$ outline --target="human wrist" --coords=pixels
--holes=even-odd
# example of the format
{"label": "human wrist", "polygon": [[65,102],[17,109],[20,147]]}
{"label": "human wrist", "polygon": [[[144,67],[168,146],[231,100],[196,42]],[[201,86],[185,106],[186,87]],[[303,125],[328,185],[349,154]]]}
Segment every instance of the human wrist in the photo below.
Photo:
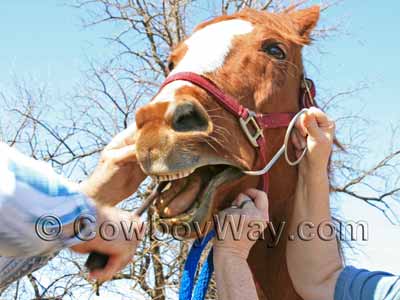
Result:
{"label": "human wrist", "polygon": [[96,182],[89,177],[89,178],[83,181],[79,184],[79,191],[86,196],[91,199],[97,204],[95,205],[102,204],[107,204],[108,194],[107,190],[98,185]]}
{"label": "human wrist", "polygon": [[88,197],[93,199],[92,194],[93,196],[94,192],[92,188],[90,188],[90,186],[87,181],[87,180],[80,182],[78,186],[80,192]]}
{"label": "human wrist", "polygon": [[[321,169],[317,170],[316,169],[312,170],[300,172],[299,171],[299,175],[297,184],[297,188],[300,193],[304,193],[309,194],[310,192],[314,193],[323,190],[329,190],[329,178],[327,169]],[[310,199],[309,195],[301,199]]]}
{"label": "human wrist", "polygon": [[67,247],[73,247],[71,246],[86,244],[94,238],[91,237],[94,233],[97,237],[97,232],[98,226],[97,224],[99,216],[99,208],[93,200],[89,198],[84,195],[84,196],[78,198],[77,200],[79,204],[80,210],[79,214],[75,217],[74,221],[63,227],[63,235],[69,239],[64,242],[64,246]]}
{"label": "human wrist", "polygon": [[328,164],[326,163],[316,163],[304,162],[306,163],[301,163],[299,167],[299,176],[300,176],[308,181],[310,180],[317,179],[327,178],[328,176]]}
{"label": "human wrist", "polygon": [[217,245],[214,245],[213,252],[214,259],[219,260],[224,260],[228,258],[235,258],[237,259],[246,261],[249,255],[249,249],[240,249],[233,247]]}

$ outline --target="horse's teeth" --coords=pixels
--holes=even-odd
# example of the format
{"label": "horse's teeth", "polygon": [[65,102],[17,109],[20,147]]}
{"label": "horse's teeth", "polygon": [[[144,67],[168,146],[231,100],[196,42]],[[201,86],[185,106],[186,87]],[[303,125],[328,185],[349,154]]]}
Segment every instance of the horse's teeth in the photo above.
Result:
{"label": "horse's teeth", "polygon": [[154,180],[158,183],[162,181],[171,181],[183,178],[188,176],[194,172],[194,170],[190,170],[188,171],[184,171],[174,174],[162,175],[154,176],[153,179]]}
{"label": "horse's teeth", "polygon": [[170,181],[164,188],[162,191],[163,192],[164,192],[170,189],[172,185]]}

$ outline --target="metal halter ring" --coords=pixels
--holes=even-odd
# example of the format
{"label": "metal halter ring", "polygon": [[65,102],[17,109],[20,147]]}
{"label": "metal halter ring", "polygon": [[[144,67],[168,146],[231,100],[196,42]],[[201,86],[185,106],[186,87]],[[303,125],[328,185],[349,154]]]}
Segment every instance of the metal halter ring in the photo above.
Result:
{"label": "metal halter ring", "polygon": [[244,174],[252,176],[258,176],[263,175],[268,172],[283,154],[284,154],[286,160],[289,165],[292,166],[298,165],[305,155],[307,151],[307,146],[303,151],[299,158],[295,161],[290,161],[288,154],[288,145],[291,133],[297,122],[298,118],[308,110],[306,107],[297,113],[293,118],[289,124],[285,134],[284,143],[277,153],[276,153],[263,169],[255,171],[242,171]]}
{"label": "metal halter ring", "polygon": [[308,108],[304,108],[296,114],[289,124],[285,135],[284,144],[285,149],[284,154],[285,152],[285,158],[287,162],[290,166],[295,166],[299,164],[304,157],[307,151],[307,147],[304,148],[303,151],[297,160],[293,161],[290,160],[288,154],[288,150],[287,152],[289,140],[294,127],[295,127],[296,123],[300,116],[308,111]]}

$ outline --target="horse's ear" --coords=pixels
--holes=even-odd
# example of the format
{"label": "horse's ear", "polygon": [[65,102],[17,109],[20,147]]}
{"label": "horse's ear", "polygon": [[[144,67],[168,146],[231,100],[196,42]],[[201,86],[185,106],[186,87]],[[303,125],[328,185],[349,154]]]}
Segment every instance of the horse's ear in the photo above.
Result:
{"label": "horse's ear", "polygon": [[288,12],[288,13],[293,21],[300,35],[301,36],[306,39],[309,39],[312,31],[317,24],[318,21],[320,16],[320,7],[317,5],[306,9]]}

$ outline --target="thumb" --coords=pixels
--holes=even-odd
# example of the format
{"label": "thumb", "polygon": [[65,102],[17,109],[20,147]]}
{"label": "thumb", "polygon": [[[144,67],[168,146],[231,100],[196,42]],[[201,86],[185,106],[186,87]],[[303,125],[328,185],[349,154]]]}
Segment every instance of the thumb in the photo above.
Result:
{"label": "thumb", "polygon": [[136,139],[136,134],[137,130],[135,124],[132,124],[127,128],[116,135],[112,140],[112,141],[104,148],[108,150],[120,148],[125,146],[134,144]]}
{"label": "thumb", "polygon": [[136,145],[132,145],[126,146],[121,148],[109,150],[106,155],[116,163],[122,163],[136,161]]}

